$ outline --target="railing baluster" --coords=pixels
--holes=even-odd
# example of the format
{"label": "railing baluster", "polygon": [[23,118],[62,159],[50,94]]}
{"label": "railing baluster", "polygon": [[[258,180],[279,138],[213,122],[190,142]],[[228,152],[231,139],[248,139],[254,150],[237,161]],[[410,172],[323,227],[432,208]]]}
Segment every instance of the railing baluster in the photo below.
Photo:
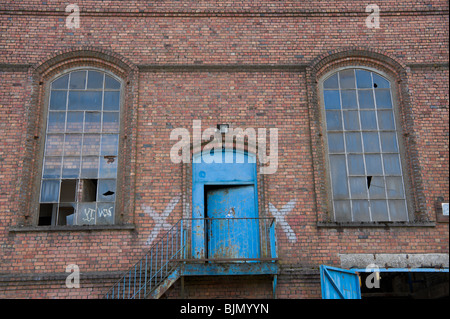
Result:
{"label": "railing baluster", "polygon": [[128,275],[129,280],[128,281],[128,299],[130,298],[131,288],[131,282],[130,278],[131,276],[131,268]]}
{"label": "railing baluster", "polygon": [[[192,236],[197,235],[191,230],[203,232],[207,239],[204,243],[205,259],[240,259],[244,260],[251,259],[277,259],[276,253],[275,218],[203,218],[181,219],[161,237],[157,239],[150,249],[139,261],[134,264],[134,273],[132,277],[132,267],[118,280],[104,296],[106,298],[146,298],[173,270],[177,263],[183,260],[194,258],[191,253],[191,249],[200,247],[192,247]],[[203,221],[203,228],[199,227],[192,228],[192,225],[200,226]],[[238,255],[230,255],[228,251],[234,251]],[[133,284],[133,292],[131,292],[131,284]],[[223,248],[223,252],[216,251]],[[139,278],[136,274],[139,270]],[[128,287],[128,293],[124,292]]]}

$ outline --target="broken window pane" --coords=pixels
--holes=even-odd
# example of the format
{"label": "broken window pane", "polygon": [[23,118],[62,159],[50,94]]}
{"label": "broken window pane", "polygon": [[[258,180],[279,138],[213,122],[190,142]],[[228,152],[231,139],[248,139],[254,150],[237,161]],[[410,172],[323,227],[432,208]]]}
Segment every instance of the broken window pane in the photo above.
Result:
{"label": "broken window pane", "polygon": [[384,199],[386,198],[385,187],[385,182],[383,177],[379,177],[376,176],[372,177],[371,176],[370,185],[368,185],[369,194],[369,198],[372,199]]}
{"label": "broken window pane", "polygon": [[78,186],[79,192],[77,200],[79,202],[95,202],[96,200],[97,189],[98,181],[97,179],[81,179]]}
{"label": "broken window pane", "polygon": [[60,189],[61,187],[59,201],[62,202],[75,202],[76,190],[76,180],[74,179],[69,179],[67,180],[63,180],[62,179]]}
{"label": "broken window pane", "polygon": [[58,204],[40,204],[38,226],[47,226],[52,225],[52,219],[53,215],[56,215],[57,205]]}
{"label": "broken window pane", "polygon": [[380,76],[375,73],[372,73],[374,86],[376,88],[390,88],[390,84],[387,80]]}
{"label": "broken window pane", "polygon": [[75,212],[75,208],[76,204],[72,203],[73,204],[65,203],[64,204],[60,204],[58,214],[58,218],[57,225],[73,225],[74,221]]}
{"label": "broken window pane", "polygon": [[100,164],[99,177],[102,178],[115,178],[117,175],[117,157],[115,156],[105,156],[100,158]]}
{"label": "broken window pane", "polygon": [[97,199],[98,201],[107,202],[114,202],[115,200],[116,186],[116,180],[99,180],[98,183],[98,188]]}
{"label": "broken window pane", "polygon": [[118,135],[102,135],[101,144],[101,155],[105,155],[109,156],[114,155],[118,155]]}

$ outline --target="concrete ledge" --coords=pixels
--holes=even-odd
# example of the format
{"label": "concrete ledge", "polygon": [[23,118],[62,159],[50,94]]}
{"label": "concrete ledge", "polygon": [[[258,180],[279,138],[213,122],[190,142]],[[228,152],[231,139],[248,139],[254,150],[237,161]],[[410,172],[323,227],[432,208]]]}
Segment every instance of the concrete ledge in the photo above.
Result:
{"label": "concrete ledge", "polygon": [[274,275],[278,274],[279,270],[278,264],[273,262],[266,263],[256,262],[249,262],[247,263],[206,263],[200,264],[191,263],[182,265],[182,276],[213,276],[218,275],[222,276],[229,275]]}
{"label": "concrete ledge", "polygon": [[374,264],[381,268],[449,268],[449,254],[434,254],[429,254],[338,254],[341,262],[341,267],[346,269],[355,268],[366,268],[369,264]]}

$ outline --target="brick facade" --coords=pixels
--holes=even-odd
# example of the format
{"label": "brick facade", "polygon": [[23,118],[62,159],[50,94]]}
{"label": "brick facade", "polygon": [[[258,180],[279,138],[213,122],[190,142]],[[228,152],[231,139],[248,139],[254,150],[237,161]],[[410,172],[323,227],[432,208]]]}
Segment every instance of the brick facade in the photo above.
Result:
{"label": "brick facade", "polygon": [[[80,29],[66,29],[65,1],[23,1],[4,1],[0,6],[0,106],[1,110],[0,191],[0,298],[94,298],[102,296],[113,282],[147,250],[150,237],[171,200],[179,198],[165,223],[172,225],[181,218],[191,217],[192,164],[173,164],[170,159],[170,133],[175,128],[187,128],[191,133],[193,120],[201,119],[202,129],[223,123],[242,128],[278,128],[278,171],[271,175],[258,175],[259,215],[271,217],[269,203],[278,209],[295,199],[295,205],[285,219],[292,232],[278,224],[277,235],[280,270],[276,294],[280,298],[320,298],[319,264],[340,266],[339,254],[449,254],[448,219],[440,218],[436,203],[449,202],[448,53],[448,1],[378,1],[381,11],[380,30],[365,27],[365,5],[358,1],[258,1],[258,5],[250,1],[159,1],[150,3],[138,1],[80,1]],[[64,70],[81,66],[102,68],[120,77],[125,83],[121,138],[119,184],[115,226],[37,227],[38,198],[45,129],[48,79]],[[325,73],[343,66],[369,67],[386,73],[394,80],[408,195],[411,205],[409,222],[388,224],[342,224],[333,222],[330,210],[318,82]],[[264,276],[250,277],[190,278],[185,281],[185,298],[272,298],[272,281]],[[81,289],[67,289],[65,267],[77,263],[81,272]],[[165,297],[180,298],[180,283],[176,283]]]}

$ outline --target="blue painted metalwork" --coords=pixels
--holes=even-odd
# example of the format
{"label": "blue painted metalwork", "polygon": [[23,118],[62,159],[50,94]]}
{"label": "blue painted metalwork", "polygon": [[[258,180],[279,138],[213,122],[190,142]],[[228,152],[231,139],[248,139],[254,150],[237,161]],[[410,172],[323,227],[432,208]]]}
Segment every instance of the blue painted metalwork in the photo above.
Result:
{"label": "blue painted metalwork", "polygon": [[322,299],[361,299],[361,295],[359,277],[355,271],[343,269],[322,265],[321,264],[320,269]]}
{"label": "blue painted metalwork", "polygon": [[[124,274],[110,289],[104,297],[108,299],[138,299],[161,296],[180,276],[199,275],[257,275],[264,274],[273,275],[278,273],[276,245],[275,218],[216,218],[212,219],[204,218],[202,219],[181,219],[166,233],[160,237],[144,256],[128,270]],[[203,259],[198,259],[192,246],[190,239],[197,238],[193,233],[212,228],[211,223],[219,221],[226,223],[229,231],[222,232],[221,245],[231,245],[237,233],[233,226],[238,225],[239,230],[256,227],[258,231],[253,232],[251,240],[257,247],[258,256],[245,254],[229,256],[222,254],[207,256]],[[234,234],[227,238],[226,234]],[[204,261],[208,263],[198,263]]]}
{"label": "blue painted metalwork", "polygon": [[248,186],[244,185],[238,186],[222,186],[212,189],[206,191],[207,203],[207,216],[209,221],[207,229],[208,258],[259,258],[260,254],[259,248],[259,231],[254,204],[254,189],[253,185]]}
{"label": "blue painted metalwork", "polygon": [[279,268],[277,263],[268,262],[252,263],[242,262],[244,263],[203,263],[199,264],[193,263],[187,263],[182,266],[182,276],[211,276],[234,275],[274,275],[278,274]]}
{"label": "blue painted metalwork", "polygon": [[[212,157],[210,151],[206,154],[198,153],[193,156],[193,163],[192,214],[192,218],[196,219],[198,218],[203,219],[208,217],[207,204],[205,201],[205,194],[212,188],[219,185],[223,187],[249,186],[253,186],[253,204],[248,200],[246,204],[247,208],[251,207],[251,210],[242,211],[239,216],[242,217],[257,217],[258,211],[257,183],[256,172],[256,155],[236,150],[223,149],[221,153],[215,153]],[[207,257],[208,251],[204,241],[209,239],[207,230],[201,220],[194,220],[193,228],[197,230],[192,233],[193,257],[199,259],[203,259]],[[229,209],[234,206],[230,205]]]}

